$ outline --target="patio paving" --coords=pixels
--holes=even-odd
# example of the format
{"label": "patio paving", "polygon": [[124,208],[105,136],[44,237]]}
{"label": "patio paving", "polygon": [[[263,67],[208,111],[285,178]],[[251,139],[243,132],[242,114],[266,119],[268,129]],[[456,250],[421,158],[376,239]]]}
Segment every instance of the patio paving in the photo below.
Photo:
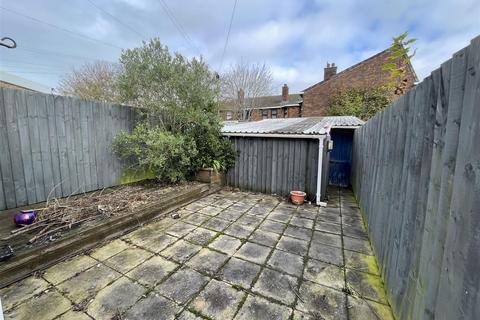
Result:
{"label": "patio paving", "polygon": [[194,202],[178,211],[182,217],[178,220],[168,218],[148,224],[118,239],[103,244],[86,254],[77,256],[0,290],[6,319],[222,319],[393,319],[376,263],[358,207],[350,190],[330,189],[328,208],[321,208],[308,204],[298,207],[273,196],[241,192],[222,191]]}

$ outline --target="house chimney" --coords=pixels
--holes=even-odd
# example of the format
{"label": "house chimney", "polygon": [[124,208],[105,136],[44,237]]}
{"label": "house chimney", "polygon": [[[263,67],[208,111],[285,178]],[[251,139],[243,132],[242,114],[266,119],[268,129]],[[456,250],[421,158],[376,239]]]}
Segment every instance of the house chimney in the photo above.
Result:
{"label": "house chimney", "polygon": [[336,75],[337,71],[337,67],[334,62],[331,64],[327,62],[327,66],[324,70],[324,81],[328,80],[335,75]]}
{"label": "house chimney", "polygon": [[237,95],[238,103],[242,106],[244,105],[245,95],[245,93],[243,89],[241,87],[238,91]]}
{"label": "house chimney", "polygon": [[282,88],[282,101],[289,101],[289,89],[287,85],[288,84],[284,84]]}

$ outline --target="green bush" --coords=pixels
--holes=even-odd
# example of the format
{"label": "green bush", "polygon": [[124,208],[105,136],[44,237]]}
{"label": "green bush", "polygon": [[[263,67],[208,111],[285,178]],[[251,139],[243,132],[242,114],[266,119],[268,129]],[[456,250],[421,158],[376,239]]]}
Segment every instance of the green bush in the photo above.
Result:
{"label": "green bush", "polygon": [[195,143],[193,140],[185,136],[172,134],[159,129],[146,128],[144,125],[138,125],[131,134],[123,132],[116,136],[113,145],[114,152],[123,160],[127,163],[131,163],[140,169],[147,171],[153,171],[158,179],[162,181],[173,182],[177,182],[183,180],[192,173],[194,160],[197,155]]}
{"label": "green bush", "polygon": [[387,106],[391,101],[391,94],[389,93],[387,88],[377,87],[379,88],[371,88],[367,89],[359,88],[342,91],[334,95],[329,110],[328,115],[334,116],[349,115],[355,116],[363,120],[367,120]]}
{"label": "green bush", "polygon": [[119,88],[125,102],[138,107],[141,115],[137,126],[132,133],[121,133],[116,137],[113,147],[114,152],[128,164],[144,169],[153,170],[160,180],[174,182],[184,179],[202,167],[211,167],[223,171],[234,164],[235,156],[231,142],[226,138],[221,136],[221,121],[216,100],[218,93],[218,80],[215,74],[211,72],[203,60],[194,58],[190,60],[177,53],[172,56],[166,47],[161,45],[160,40],[154,39],[141,47],[124,51],[120,59],[123,72],[119,79]]}

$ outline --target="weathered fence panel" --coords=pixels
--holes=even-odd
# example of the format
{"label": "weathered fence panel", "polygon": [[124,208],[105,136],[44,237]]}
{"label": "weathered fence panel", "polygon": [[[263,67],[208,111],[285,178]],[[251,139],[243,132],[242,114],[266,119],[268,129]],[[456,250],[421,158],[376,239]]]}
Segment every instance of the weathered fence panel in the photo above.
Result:
{"label": "weathered fence panel", "polygon": [[135,119],[135,110],[127,106],[113,105],[76,98],[50,95],[22,90],[0,88],[0,210],[41,202],[54,197],[62,197],[95,190],[119,184],[122,173],[122,167],[109,148],[115,135],[122,131],[128,131],[133,128]]}
{"label": "weathered fence panel", "polygon": [[476,37],[466,49],[458,52],[421,83],[356,131],[354,136],[352,182],[355,193],[366,219],[373,246],[378,258],[388,295],[396,316],[400,319],[477,319],[480,312],[480,89],[480,37]]}
{"label": "weathered fence panel", "polygon": [[[227,184],[244,190],[281,195],[288,195],[291,190],[302,190],[306,192],[309,199],[314,201],[316,193],[318,164],[318,139],[279,138],[261,137],[234,137],[230,138],[238,154],[235,165],[227,174]],[[328,180],[328,154],[325,145],[324,150],[322,192],[323,197],[326,193],[326,188]]]}

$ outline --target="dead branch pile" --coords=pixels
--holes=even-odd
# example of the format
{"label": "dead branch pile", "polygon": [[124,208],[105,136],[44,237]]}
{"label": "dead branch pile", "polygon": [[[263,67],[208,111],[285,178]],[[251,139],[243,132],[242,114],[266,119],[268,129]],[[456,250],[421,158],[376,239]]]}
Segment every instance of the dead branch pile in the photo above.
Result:
{"label": "dead branch pile", "polygon": [[131,212],[144,205],[155,201],[159,196],[177,189],[185,188],[187,185],[167,186],[159,186],[129,185],[116,188],[112,190],[99,190],[92,193],[80,196],[49,200],[43,208],[34,209],[37,213],[37,218],[33,224],[24,226],[11,231],[11,235],[1,240],[7,240],[20,235],[27,235],[32,237],[27,241],[31,244],[37,241],[42,240],[52,241],[60,237],[62,233],[74,227],[84,223],[102,219],[107,219],[111,217],[125,214]]}

